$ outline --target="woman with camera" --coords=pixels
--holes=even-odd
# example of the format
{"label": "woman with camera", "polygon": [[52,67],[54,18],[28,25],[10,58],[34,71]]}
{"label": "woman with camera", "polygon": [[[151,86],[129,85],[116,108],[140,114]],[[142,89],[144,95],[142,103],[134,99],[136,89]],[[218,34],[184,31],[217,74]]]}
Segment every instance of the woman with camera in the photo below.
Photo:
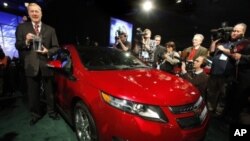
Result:
{"label": "woman with camera", "polygon": [[159,62],[159,65],[160,69],[171,73],[174,73],[173,70],[175,66],[179,63],[180,63],[180,59],[179,61],[180,56],[179,56],[178,52],[175,51],[175,49],[176,47],[174,42],[172,41],[170,41],[165,44],[166,49],[166,53],[162,56],[163,60],[160,64]]}

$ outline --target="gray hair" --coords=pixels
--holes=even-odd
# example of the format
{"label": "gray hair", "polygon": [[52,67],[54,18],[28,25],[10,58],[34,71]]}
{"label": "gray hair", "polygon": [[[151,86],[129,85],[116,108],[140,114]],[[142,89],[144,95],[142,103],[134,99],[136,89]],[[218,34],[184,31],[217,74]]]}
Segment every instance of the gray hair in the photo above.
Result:
{"label": "gray hair", "polygon": [[29,7],[34,6],[40,7],[39,8],[39,10],[42,11],[40,6],[36,3],[28,3],[30,4],[26,7],[29,9]]}
{"label": "gray hair", "polygon": [[204,36],[201,34],[196,34],[193,36],[199,36],[201,39],[202,42],[204,40]]}

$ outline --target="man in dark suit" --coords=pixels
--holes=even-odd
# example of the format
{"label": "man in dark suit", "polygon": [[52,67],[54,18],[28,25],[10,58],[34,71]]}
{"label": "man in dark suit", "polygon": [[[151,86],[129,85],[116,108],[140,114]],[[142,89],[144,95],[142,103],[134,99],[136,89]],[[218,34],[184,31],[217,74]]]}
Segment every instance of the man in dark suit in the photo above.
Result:
{"label": "man in dark suit", "polygon": [[158,64],[163,63],[160,61],[163,61],[163,56],[166,51],[166,48],[161,45],[161,36],[159,35],[155,35],[154,38],[156,45],[156,46],[153,57],[154,57],[153,62],[153,66],[154,68],[158,68],[161,66]]}
{"label": "man in dark suit", "polygon": [[[41,8],[38,4],[34,3],[30,3],[27,8],[28,12],[31,22],[26,22],[19,25],[16,30],[16,47],[19,51],[21,59],[23,59],[24,63],[24,68],[27,81],[28,91],[27,89],[29,103],[29,107],[31,112],[32,117],[30,121],[30,125],[34,125],[42,116],[41,108],[40,104],[40,92],[41,84],[43,84],[44,90],[46,96],[47,102],[47,110],[49,117],[55,120],[59,119],[59,115],[56,113],[55,109],[53,87],[52,89],[53,72],[46,66],[48,59],[50,55],[55,53],[59,48],[59,46],[55,30],[52,27],[41,22],[42,12]],[[35,50],[32,44],[33,39],[38,34],[42,39],[42,46],[40,50]]]}

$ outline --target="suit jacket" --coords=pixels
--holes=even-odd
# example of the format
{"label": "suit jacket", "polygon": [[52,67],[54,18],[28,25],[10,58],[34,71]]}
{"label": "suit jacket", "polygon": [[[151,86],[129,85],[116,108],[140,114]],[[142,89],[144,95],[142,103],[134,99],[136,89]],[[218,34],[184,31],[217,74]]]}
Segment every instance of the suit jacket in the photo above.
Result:
{"label": "suit jacket", "polygon": [[[194,56],[193,60],[195,60],[197,57],[202,56],[207,56],[208,52],[208,49],[202,46],[200,46],[197,51],[195,55]],[[185,49],[184,50],[181,56],[183,57],[180,57],[184,60],[186,60],[193,48],[194,47],[189,47]]]}
{"label": "suit jacket", "polygon": [[50,26],[43,23],[42,22],[40,33],[41,36],[42,34],[42,45],[48,49],[48,54],[44,55],[41,54],[36,52],[35,51],[32,47],[32,45],[28,46],[25,44],[26,34],[31,33],[35,34],[35,31],[31,22],[27,22],[19,25],[16,30],[16,43],[15,45],[20,55],[20,59],[24,61],[24,67],[26,76],[35,76],[38,74],[39,70],[40,69],[42,76],[52,76],[54,72],[47,67],[47,62],[49,58],[50,55],[55,53],[59,48],[59,46],[55,30]]}
{"label": "suit jacket", "polygon": [[166,48],[160,45],[157,45],[154,53],[153,67],[156,68],[157,66],[157,61],[160,59],[162,59],[163,62],[164,57],[163,56],[166,51]]}

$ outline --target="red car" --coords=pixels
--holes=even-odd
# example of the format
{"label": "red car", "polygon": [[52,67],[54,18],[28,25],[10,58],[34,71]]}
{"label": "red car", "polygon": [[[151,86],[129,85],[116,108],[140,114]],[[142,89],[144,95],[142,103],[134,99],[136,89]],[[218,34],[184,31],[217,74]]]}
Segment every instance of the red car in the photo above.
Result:
{"label": "red car", "polygon": [[209,118],[207,108],[197,89],[190,83],[176,76],[151,68],[132,55],[112,48],[98,47],[76,47],[73,45],[68,45],[54,56],[54,60],[47,65],[57,70],[56,76],[57,92],[56,96],[59,108],[68,121],[74,128],[79,141],[177,141],[198,141],[203,139],[205,135]]}

